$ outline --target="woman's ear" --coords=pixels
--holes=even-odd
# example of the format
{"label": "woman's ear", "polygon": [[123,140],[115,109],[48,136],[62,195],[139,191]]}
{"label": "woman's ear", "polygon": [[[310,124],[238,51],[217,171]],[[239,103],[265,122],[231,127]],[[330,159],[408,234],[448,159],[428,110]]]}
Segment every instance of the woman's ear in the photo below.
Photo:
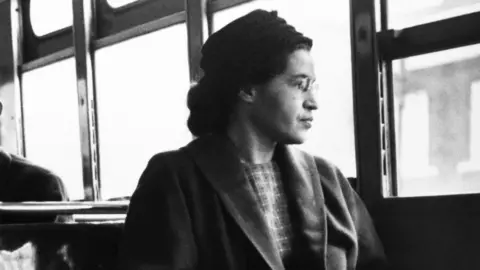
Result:
{"label": "woman's ear", "polygon": [[1,114],[3,109],[3,105],[0,100],[0,116]]}
{"label": "woman's ear", "polygon": [[255,99],[256,95],[256,91],[257,91],[255,87],[250,87],[252,86],[248,87],[241,88],[238,94],[238,95],[242,101],[249,103],[252,103]]}

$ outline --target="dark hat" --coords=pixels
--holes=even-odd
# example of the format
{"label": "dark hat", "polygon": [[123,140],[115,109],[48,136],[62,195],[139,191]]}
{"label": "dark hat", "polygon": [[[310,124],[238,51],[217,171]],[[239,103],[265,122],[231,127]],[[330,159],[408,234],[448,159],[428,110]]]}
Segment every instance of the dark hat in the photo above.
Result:
{"label": "dark hat", "polygon": [[257,72],[273,58],[278,57],[279,53],[290,50],[298,44],[302,44],[311,47],[312,45],[312,40],[297,31],[282,18],[278,16],[276,11],[267,11],[258,9],[249,13],[248,14],[233,21],[209,37],[202,49],[202,59],[200,65],[205,74],[231,73],[238,77],[248,77],[253,73]]}

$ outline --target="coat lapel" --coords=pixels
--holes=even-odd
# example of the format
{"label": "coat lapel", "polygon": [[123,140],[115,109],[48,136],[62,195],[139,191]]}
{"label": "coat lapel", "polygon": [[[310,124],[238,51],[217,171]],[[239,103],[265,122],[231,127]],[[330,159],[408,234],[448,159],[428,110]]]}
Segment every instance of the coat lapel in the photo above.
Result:
{"label": "coat lapel", "polygon": [[325,265],[327,237],[326,236],[326,223],[325,202],[322,190],[320,176],[313,156],[292,147],[280,145],[277,149],[275,156],[283,175],[285,184],[285,191],[290,198],[289,202],[294,211],[296,219],[294,222],[296,224],[305,244],[302,248],[308,254],[305,258],[311,260],[311,264],[316,266]]}
{"label": "coat lapel", "polygon": [[255,247],[270,267],[275,270],[285,270],[281,259],[273,244],[271,237],[252,188],[246,180],[244,174],[236,149],[231,141],[225,137],[212,135],[204,138],[199,138],[190,144],[187,149],[203,173],[218,193],[227,210],[232,216]]}

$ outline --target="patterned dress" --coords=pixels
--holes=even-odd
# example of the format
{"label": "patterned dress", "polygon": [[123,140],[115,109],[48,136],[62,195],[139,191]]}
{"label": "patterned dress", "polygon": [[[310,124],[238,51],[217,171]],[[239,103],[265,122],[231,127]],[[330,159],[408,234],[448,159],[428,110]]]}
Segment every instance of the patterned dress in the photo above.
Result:
{"label": "patterned dress", "polygon": [[281,178],[280,171],[276,163],[272,162],[260,164],[243,163],[245,175],[251,185],[257,196],[256,196],[270,231],[273,240],[282,259],[284,259],[291,253],[292,239],[292,229],[291,222],[287,206],[287,201]]}

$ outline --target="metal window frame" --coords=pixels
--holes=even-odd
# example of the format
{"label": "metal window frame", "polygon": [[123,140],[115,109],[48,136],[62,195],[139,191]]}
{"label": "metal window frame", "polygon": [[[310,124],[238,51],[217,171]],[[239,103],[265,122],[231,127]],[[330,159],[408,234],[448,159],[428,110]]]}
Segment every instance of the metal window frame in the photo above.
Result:
{"label": "metal window frame", "polygon": [[[172,25],[186,22],[187,17],[185,8],[186,2],[175,0],[162,1],[154,0],[141,0],[115,9],[110,6],[106,0],[95,0],[96,6],[95,14],[97,23],[95,28],[96,36],[93,41],[95,49],[115,44],[122,41],[141,35],[149,33]],[[25,41],[23,48],[24,54],[24,64],[22,70],[27,71],[44,66],[63,59],[73,56],[73,44],[72,27],[67,27],[39,37],[34,34],[31,20],[29,16],[30,4],[30,0],[24,0],[23,5],[27,14],[23,18]],[[211,28],[211,14],[234,6],[253,1],[254,0],[207,0],[207,20]]]}
{"label": "metal window frame", "polygon": [[357,173],[359,192],[368,208],[371,208],[376,202],[382,198],[382,182],[383,178],[382,173],[382,157],[381,140],[382,132],[380,124],[381,122],[381,106],[380,99],[382,94],[379,87],[379,66],[378,66],[375,23],[375,0],[350,0],[351,22],[352,73],[354,109],[354,121],[357,167]]}
{"label": "metal window frame", "polygon": [[208,29],[211,29],[210,24],[207,19],[207,0],[185,0],[186,12],[186,17],[188,49],[190,76],[190,81],[196,81],[200,79],[203,73],[200,67],[201,53],[201,49],[203,45],[210,33]]}
{"label": "metal window frame", "polygon": [[466,46],[480,43],[480,24],[474,22],[480,21],[480,12],[476,12],[396,30],[390,29],[388,25],[387,0],[380,0],[380,11],[381,29],[377,31],[374,24],[375,14],[375,0],[351,0],[352,48],[352,58],[354,97],[355,126],[359,188],[360,193],[369,208],[373,208],[376,203],[387,197],[397,200],[402,198],[395,198],[398,194],[397,187],[396,149],[393,82],[392,69],[392,61],[418,55]]}
{"label": "metal window frame", "polygon": [[0,43],[0,97],[3,104],[2,123],[5,127],[0,128],[0,141],[3,148],[9,152],[21,155],[25,155],[25,148],[23,118],[23,101],[21,84],[21,74],[19,71],[23,58],[22,48],[23,40],[22,15],[23,8],[21,0],[12,0],[8,1],[0,1],[0,32],[1,40],[8,41]]}
{"label": "metal window frame", "polygon": [[[370,39],[376,46],[377,52],[370,46],[367,54],[354,50],[355,44],[352,44],[352,54],[356,57],[357,79],[354,83],[354,88],[357,99],[372,99],[369,105],[376,106],[376,101],[385,107],[367,108],[356,108],[356,117],[362,123],[371,123],[361,127],[367,128],[376,136],[368,138],[368,132],[361,130],[355,134],[361,151],[358,166],[367,168],[359,173],[361,187],[368,192],[361,194],[372,216],[388,257],[395,269],[418,269],[425,268],[440,255],[449,259],[436,260],[435,268],[449,269],[467,255],[444,251],[442,247],[449,244],[460,243],[467,245],[475,245],[472,237],[478,230],[478,220],[474,218],[479,214],[479,207],[472,207],[479,204],[480,194],[461,194],[437,196],[395,197],[395,190],[386,190],[380,185],[396,185],[396,174],[393,167],[388,168],[395,165],[395,139],[394,112],[392,106],[388,107],[393,101],[391,61],[417,55],[479,43],[478,12],[398,30],[388,30],[386,14],[386,4],[388,0],[383,0],[381,31],[376,32]],[[374,0],[352,0],[352,18],[362,15],[360,8],[372,15],[375,7],[369,2]],[[380,162],[382,158],[382,146],[386,149],[388,183],[383,176]],[[391,122],[384,123],[387,130],[384,143],[378,135],[381,129],[382,120]],[[430,240],[440,238],[445,235],[449,237],[438,242],[442,245],[436,245]],[[369,144],[374,146],[370,153],[366,152]],[[381,116],[381,112],[388,113],[382,118],[375,115],[376,113]],[[374,87],[378,88],[378,97],[374,93]],[[352,20],[353,26],[358,28],[356,21]],[[373,77],[378,78],[378,84],[374,83]],[[429,252],[421,253],[428,248]]]}
{"label": "metal window frame", "polygon": [[391,187],[390,192],[384,192],[384,196],[395,198],[398,195],[398,191],[397,164],[396,160],[397,152],[396,147],[395,124],[394,99],[394,94],[392,64],[393,60],[400,60],[409,57],[462,47],[480,43],[480,24],[474,22],[480,21],[480,11],[418,25],[399,30],[392,30],[388,29],[387,20],[387,0],[382,0],[381,5],[382,30],[376,34],[378,42],[378,50],[379,60],[384,74],[382,81],[386,89],[386,98],[385,103],[387,107],[386,114],[387,112],[388,138],[386,147],[388,166],[388,185],[384,180],[384,185]]}
{"label": "metal window frame", "polygon": [[[382,196],[398,196],[397,165],[395,161],[397,154],[396,144],[395,121],[393,82],[393,75],[392,62],[383,60],[382,56],[379,56],[378,61],[380,61],[380,80],[379,84],[381,96],[380,100],[381,106],[381,126],[382,136],[381,140],[382,158]],[[388,0],[380,0],[378,8],[380,12],[380,32],[384,32],[388,30],[389,27],[388,22]],[[377,41],[378,43],[378,30],[376,33]],[[382,49],[377,47],[377,53]]]}
{"label": "metal window frame", "polygon": [[440,21],[432,22],[411,27],[399,30],[386,30],[378,33],[379,51],[381,58],[385,61],[391,61],[418,55],[465,46],[476,44],[480,42],[480,11],[445,19]]}
{"label": "metal window frame", "polygon": [[0,202],[0,213],[7,213],[12,212],[30,214],[106,214],[104,213],[113,214],[126,214],[129,202],[127,201],[105,201],[103,202],[35,202],[13,203],[5,203]]}
{"label": "metal window frame", "polygon": [[94,70],[95,65],[92,47],[92,41],[95,36],[94,28],[95,22],[95,0],[73,0],[73,29],[75,60],[77,80],[78,105],[79,113],[80,133],[84,191],[84,200],[97,201],[101,199],[100,188],[98,146],[98,135],[96,107],[96,100]]}

